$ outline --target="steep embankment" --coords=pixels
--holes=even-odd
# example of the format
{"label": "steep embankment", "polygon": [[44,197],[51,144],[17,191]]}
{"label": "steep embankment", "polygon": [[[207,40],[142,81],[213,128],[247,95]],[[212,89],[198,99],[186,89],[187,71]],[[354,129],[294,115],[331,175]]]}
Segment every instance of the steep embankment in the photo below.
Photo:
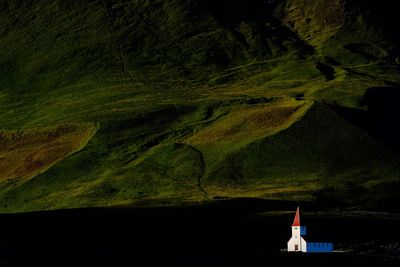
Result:
{"label": "steep embankment", "polygon": [[[322,188],[339,187],[333,197],[347,196],[352,203],[351,189],[361,193],[353,199],[359,201],[372,192],[394,195],[393,191],[375,189],[385,179],[397,189],[393,174],[398,172],[397,155],[382,147],[377,141],[323,104],[310,104],[314,101],[360,108],[363,93],[369,86],[393,85],[399,83],[397,59],[397,40],[392,30],[384,31],[391,19],[378,20],[383,8],[375,12],[374,3],[359,1],[305,1],[301,0],[263,1],[226,0],[222,1],[170,0],[93,1],[7,0],[0,2],[0,128],[11,132],[21,128],[30,133],[39,127],[51,129],[61,124],[78,125],[82,122],[99,122],[100,128],[90,141],[84,126],[55,140],[63,149],[52,152],[57,147],[53,141],[31,142],[15,150],[16,139],[5,143],[3,150],[7,159],[0,177],[24,176],[23,183],[12,185],[3,183],[0,193],[0,206],[3,211],[32,210],[74,207],[181,202],[209,199],[216,195],[309,199]],[[36,170],[28,171],[24,161],[32,151],[44,164]],[[27,139],[47,137],[47,131],[40,133]]]}
{"label": "steep embankment", "polygon": [[[288,128],[270,136],[255,141],[228,156],[211,171],[205,180],[205,187],[208,192],[224,196],[230,195],[268,197],[298,199],[311,199],[319,189],[336,188],[332,196],[337,204],[345,202],[350,203],[365,200],[373,195],[377,198],[376,191],[380,184],[389,184],[396,181],[400,166],[400,161],[398,155],[377,141],[361,129],[353,125],[339,115],[329,106],[316,102],[302,117]],[[367,192],[374,193],[369,196]]]}

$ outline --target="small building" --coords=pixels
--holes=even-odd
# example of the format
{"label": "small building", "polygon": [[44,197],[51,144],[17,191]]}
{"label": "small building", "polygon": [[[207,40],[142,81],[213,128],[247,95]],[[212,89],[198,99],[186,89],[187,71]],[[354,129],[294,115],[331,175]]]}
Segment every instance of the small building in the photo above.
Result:
{"label": "small building", "polygon": [[306,235],[306,227],[300,225],[300,211],[298,206],[292,226],[292,235],[291,239],[287,242],[287,252],[312,252],[316,253],[325,252],[333,252],[333,244],[324,242],[306,242],[304,238],[302,237]]}

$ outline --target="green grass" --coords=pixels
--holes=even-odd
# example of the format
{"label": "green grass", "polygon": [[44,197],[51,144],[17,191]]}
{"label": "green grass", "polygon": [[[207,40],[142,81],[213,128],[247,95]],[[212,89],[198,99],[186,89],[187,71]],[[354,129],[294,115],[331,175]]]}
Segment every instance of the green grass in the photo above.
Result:
{"label": "green grass", "polygon": [[[392,44],[370,23],[365,23],[353,13],[346,14],[349,22],[339,29],[313,24],[318,31],[311,41],[286,27],[269,12],[260,12],[258,3],[235,7],[224,1],[215,6],[210,2],[174,0],[162,1],[131,0],[122,4],[117,1],[24,1],[7,1],[0,3],[0,24],[4,30],[0,36],[0,123],[3,130],[47,128],[62,124],[96,123],[100,128],[82,150],[58,162],[48,170],[17,186],[3,187],[0,192],[0,209],[4,212],[26,211],[78,207],[124,205],[155,203],[177,203],[208,200],[216,196],[250,196],[267,198],[312,200],[320,197],[319,192],[334,198],[346,197],[350,203],[361,201],[363,196],[376,192],[383,198],[388,190],[379,191],[382,183],[397,184],[398,156],[320,102],[332,103],[358,108],[363,94],[368,86],[398,83],[398,67],[390,62],[390,56],[370,59],[366,54],[378,51],[370,48],[378,45],[389,51]],[[321,62],[333,66],[336,78],[330,81],[315,67]],[[369,192],[353,198],[350,193],[355,184]],[[357,51],[351,51],[343,46],[362,42],[370,44]],[[232,17],[225,17],[226,9],[233,10]],[[333,196],[329,189],[339,188]],[[235,12],[244,8],[250,13]],[[332,58],[340,63],[332,65]],[[307,101],[295,100],[304,97]]]}
{"label": "green grass", "polygon": [[[318,187],[328,187],[334,185],[345,185],[350,182],[356,183],[361,187],[366,186],[372,180],[378,183],[383,183],[388,179],[395,180],[398,174],[399,162],[397,155],[379,143],[364,132],[337,115],[328,107],[321,104],[314,104],[299,121],[295,123],[287,129],[273,135],[254,142],[234,153],[212,171],[206,179],[206,184],[213,188],[217,188],[217,192],[226,191],[225,186],[233,186],[235,190],[243,188],[249,191],[254,190],[256,196],[263,192],[257,191],[257,186],[272,186],[279,187],[292,185],[296,186],[300,185],[305,188],[310,184],[311,190],[301,193],[310,197]],[[351,196],[348,200],[352,200]]]}

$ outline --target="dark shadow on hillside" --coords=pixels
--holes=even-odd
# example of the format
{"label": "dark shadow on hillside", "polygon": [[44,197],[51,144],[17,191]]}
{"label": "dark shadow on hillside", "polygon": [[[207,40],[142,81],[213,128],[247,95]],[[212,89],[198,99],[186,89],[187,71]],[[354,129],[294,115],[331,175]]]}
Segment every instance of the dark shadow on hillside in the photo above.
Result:
{"label": "dark shadow on hillside", "polygon": [[399,125],[400,109],[399,105],[400,97],[400,87],[387,86],[385,87],[373,87],[368,89],[364,95],[362,104],[368,107],[368,123],[373,135],[386,144],[398,151],[400,150],[400,129]]}
{"label": "dark shadow on hillside", "polygon": [[234,35],[249,51],[253,56],[257,57],[261,56],[266,57],[270,56],[274,47],[278,48],[281,52],[286,53],[290,49],[281,41],[288,38],[296,43],[297,50],[296,55],[300,58],[304,58],[308,55],[315,54],[314,48],[308,44],[286,27],[282,25],[281,21],[275,17],[274,13],[280,1],[272,0],[268,1],[258,0],[220,0],[220,1],[206,0],[196,2],[197,13],[202,16],[210,14],[217,19],[221,26],[231,31]]}
{"label": "dark shadow on hillside", "polygon": [[365,130],[381,142],[395,151],[400,152],[400,126],[399,122],[400,114],[400,108],[399,104],[400,98],[400,87],[390,86],[383,86],[379,87],[372,87],[367,90],[364,95],[361,104],[367,107],[367,110],[354,109],[335,105],[331,106],[338,114],[357,126]]}
{"label": "dark shadow on hillside", "polygon": [[333,67],[327,64],[321,63],[322,62],[317,62],[316,64],[316,68],[324,75],[327,81],[334,80],[335,78],[335,71]]}
{"label": "dark shadow on hillside", "polygon": [[222,25],[229,27],[233,26],[237,23],[244,20],[250,21],[254,21],[263,20],[267,18],[271,18],[274,10],[276,6],[276,1],[271,1],[255,0],[251,1],[245,0],[221,0],[217,1],[209,0],[204,0],[198,2],[201,12],[205,13],[209,12],[215,16],[219,21]]}
{"label": "dark shadow on hillside", "polygon": [[[350,1],[347,1],[346,5],[347,5],[349,9],[356,7],[360,9],[362,13],[370,12],[369,22],[374,24],[381,28],[382,32],[386,37],[390,38],[390,40],[398,45],[400,44],[400,36],[398,33],[398,24],[399,20],[398,11],[398,4],[396,1],[388,0],[374,1],[376,0],[354,0]],[[398,54],[398,47],[397,47],[395,49]]]}

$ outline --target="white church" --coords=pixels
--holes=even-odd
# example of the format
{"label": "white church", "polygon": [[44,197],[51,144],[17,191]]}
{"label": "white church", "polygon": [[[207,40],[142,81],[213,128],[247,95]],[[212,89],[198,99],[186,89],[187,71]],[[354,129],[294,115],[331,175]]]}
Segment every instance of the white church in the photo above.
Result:
{"label": "white church", "polygon": [[292,235],[291,239],[287,242],[287,252],[311,252],[316,253],[329,252],[333,252],[333,243],[310,242],[306,242],[304,238],[302,237],[306,235],[306,227],[300,225],[300,211],[298,206],[292,226]]}

